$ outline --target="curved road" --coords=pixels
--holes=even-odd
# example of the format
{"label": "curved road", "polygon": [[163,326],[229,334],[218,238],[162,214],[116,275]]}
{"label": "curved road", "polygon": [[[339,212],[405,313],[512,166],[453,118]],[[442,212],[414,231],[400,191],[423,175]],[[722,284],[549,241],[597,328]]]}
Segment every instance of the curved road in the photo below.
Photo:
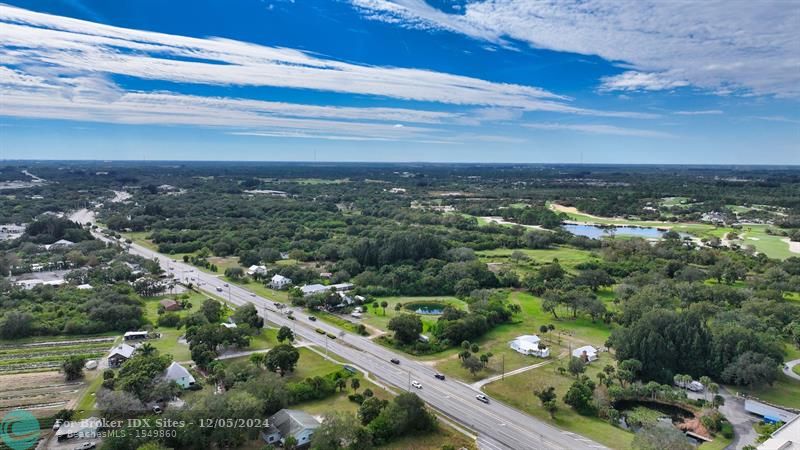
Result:
{"label": "curved road", "polygon": [[800,381],[800,375],[793,371],[794,366],[800,365],[800,359],[796,359],[785,363],[785,365],[782,370],[785,375],[796,380]]}
{"label": "curved road", "polygon": [[[295,320],[290,320],[275,308],[273,302],[236,285],[224,286],[225,282],[217,277],[133,243],[129,248],[130,252],[151,259],[157,259],[163,268],[182,282],[192,282],[200,289],[225,298],[233,305],[239,306],[252,302],[264,318],[280,326],[289,326],[300,337],[351,362],[385,382],[401,389],[411,389],[410,380],[419,380],[424,388],[414,391],[426,402],[445,416],[476,433],[480,447],[493,450],[562,449],[578,450],[606,448],[601,445],[579,435],[558,429],[498,401],[491,400],[489,404],[481,403],[474,397],[480,392],[463,383],[453,380],[441,381],[434,378],[435,371],[430,367],[392,351],[364,337],[345,332],[334,326],[320,322],[311,322],[302,310],[293,307]],[[335,335],[338,339],[332,339],[316,332],[317,327]],[[400,360],[399,366],[389,362],[393,357]],[[102,240],[109,241],[107,237],[98,235]]]}

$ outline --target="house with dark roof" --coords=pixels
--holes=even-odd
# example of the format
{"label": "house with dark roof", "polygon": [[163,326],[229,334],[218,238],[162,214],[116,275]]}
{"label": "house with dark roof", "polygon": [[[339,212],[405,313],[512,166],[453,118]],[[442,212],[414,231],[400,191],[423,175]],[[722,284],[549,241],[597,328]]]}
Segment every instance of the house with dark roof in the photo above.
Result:
{"label": "house with dark roof", "polygon": [[164,299],[160,301],[160,305],[164,308],[165,311],[177,311],[181,309],[181,304],[175,300],[173,299]]}
{"label": "house with dark roof", "polygon": [[309,444],[313,434],[320,425],[319,421],[304,411],[287,409],[283,409],[268,418],[268,427],[261,432],[262,439],[268,444],[276,445],[280,442],[281,446],[290,435],[295,438],[298,448]]}

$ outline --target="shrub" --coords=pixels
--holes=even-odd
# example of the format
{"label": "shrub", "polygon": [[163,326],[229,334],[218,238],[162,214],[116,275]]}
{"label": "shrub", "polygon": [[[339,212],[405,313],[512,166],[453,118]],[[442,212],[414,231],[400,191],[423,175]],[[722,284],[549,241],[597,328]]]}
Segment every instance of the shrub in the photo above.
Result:
{"label": "shrub", "polygon": [[357,394],[352,394],[348,395],[348,399],[353,402],[359,404],[359,405],[363,403],[365,399],[364,395],[360,393],[355,393]]}
{"label": "shrub", "polygon": [[733,438],[734,432],[733,427],[728,421],[722,423],[721,428],[721,433],[724,438],[729,439]]}

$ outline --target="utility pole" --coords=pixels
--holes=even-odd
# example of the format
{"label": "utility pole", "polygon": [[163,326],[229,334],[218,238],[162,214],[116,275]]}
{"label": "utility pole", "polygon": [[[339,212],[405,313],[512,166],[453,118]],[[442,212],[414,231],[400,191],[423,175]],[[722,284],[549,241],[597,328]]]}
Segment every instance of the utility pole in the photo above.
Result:
{"label": "utility pole", "polygon": [[408,387],[407,389],[410,393],[411,389],[411,374],[409,370],[408,373]]}
{"label": "utility pole", "polygon": [[505,356],[506,355],[502,354],[502,360],[501,377],[501,381],[504,380],[504,374],[505,370],[504,369]]}
{"label": "utility pole", "polygon": [[325,340],[325,353],[326,359],[328,356],[328,339],[326,335]]}

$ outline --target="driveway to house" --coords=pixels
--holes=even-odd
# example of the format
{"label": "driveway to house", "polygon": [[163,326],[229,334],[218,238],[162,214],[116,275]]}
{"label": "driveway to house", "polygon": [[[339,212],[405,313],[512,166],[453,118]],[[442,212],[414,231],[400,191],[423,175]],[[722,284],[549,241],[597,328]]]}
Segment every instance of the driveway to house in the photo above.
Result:
{"label": "driveway to house", "polygon": [[758,435],[754,428],[754,424],[760,420],[746,411],[744,407],[744,398],[737,397],[721,387],[719,392],[723,397],[725,401],[724,405],[720,406],[719,410],[728,420],[734,428],[734,439],[726,449],[733,450],[733,449],[740,450],[749,445],[755,445]]}
{"label": "driveway to house", "polygon": [[783,368],[783,373],[787,376],[796,380],[800,381],[800,375],[793,371],[794,366],[800,365],[800,359],[796,359],[785,363],[785,365]]}

